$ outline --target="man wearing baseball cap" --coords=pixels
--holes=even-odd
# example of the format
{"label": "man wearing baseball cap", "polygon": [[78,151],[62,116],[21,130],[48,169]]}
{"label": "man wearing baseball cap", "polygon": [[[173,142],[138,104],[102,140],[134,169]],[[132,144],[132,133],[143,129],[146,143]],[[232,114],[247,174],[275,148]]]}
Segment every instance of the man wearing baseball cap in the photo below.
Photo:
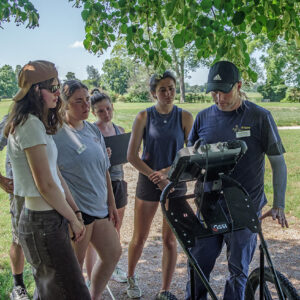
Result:
{"label": "man wearing baseball cap", "polygon": [[[241,90],[242,84],[239,70],[233,63],[226,61],[219,61],[210,68],[206,93],[211,92],[215,104],[208,108],[198,113],[189,136],[189,145],[193,145],[200,138],[203,144],[208,144],[238,139],[245,140],[248,150],[235,167],[231,177],[240,183],[249,194],[258,215],[261,215],[261,210],[267,201],[264,191],[264,175],[265,153],[271,164],[272,170],[274,199],[272,208],[260,217],[262,219],[270,216],[283,227],[289,227],[284,212],[287,175],[285,161],[283,155],[285,151],[278,133],[277,127],[270,112],[263,108],[247,100],[245,95]],[[196,245],[192,249],[192,253],[197,260],[205,275],[208,279],[216,261],[221,252],[223,244],[227,245],[229,277],[226,282],[224,294],[224,300],[244,300],[244,292],[248,274],[249,265],[251,261],[256,247],[257,235],[247,228],[242,230],[216,235],[212,237],[196,240]],[[196,299],[206,299],[207,292],[199,277],[195,273],[195,291]],[[190,283],[188,281],[186,292],[186,300],[191,299]],[[225,201],[220,198],[220,203]]]}

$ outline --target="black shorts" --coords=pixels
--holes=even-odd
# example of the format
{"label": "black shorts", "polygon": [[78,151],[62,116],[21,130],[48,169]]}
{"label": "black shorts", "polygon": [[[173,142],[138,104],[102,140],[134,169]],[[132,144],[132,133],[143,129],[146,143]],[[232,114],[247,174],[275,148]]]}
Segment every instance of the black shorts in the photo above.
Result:
{"label": "black shorts", "polygon": [[[140,173],[139,173],[137,185],[136,190],[136,197],[142,200],[147,201],[158,202],[160,199],[161,191],[156,184],[155,184],[148,179],[148,177]],[[170,196],[169,198],[184,196],[185,195],[187,191],[187,187],[185,182],[180,182],[182,183],[177,184],[175,188],[175,191],[169,194]]]}
{"label": "black shorts", "polygon": [[116,207],[118,209],[123,207],[127,205],[128,202],[127,197],[128,196],[127,191],[127,181],[126,183],[123,179],[122,181],[112,181],[112,186],[115,199]]}
{"label": "black shorts", "polygon": [[98,217],[91,216],[83,212],[81,212],[83,221],[84,223],[84,225],[88,225],[94,222],[95,220],[100,219],[105,219],[109,217],[109,215],[106,216],[102,218]]}

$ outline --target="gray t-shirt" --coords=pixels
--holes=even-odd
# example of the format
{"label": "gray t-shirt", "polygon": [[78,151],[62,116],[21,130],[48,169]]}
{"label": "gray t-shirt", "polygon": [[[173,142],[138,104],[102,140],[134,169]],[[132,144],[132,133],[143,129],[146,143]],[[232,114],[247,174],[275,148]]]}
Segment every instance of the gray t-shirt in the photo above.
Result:
{"label": "gray t-shirt", "polygon": [[10,132],[8,139],[7,152],[11,160],[14,177],[14,195],[25,197],[42,197],[36,185],[24,150],[38,145],[45,145],[51,174],[55,182],[63,194],[64,192],[57,171],[57,149],[52,136],[47,134],[44,124],[35,116],[29,113],[28,117],[24,124],[19,124],[15,129],[15,131],[12,135]]}
{"label": "gray t-shirt", "polygon": [[58,166],[80,210],[85,213],[92,216],[102,218],[108,215],[106,172],[110,165],[103,137],[99,129],[94,125],[88,122],[84,121],[84,126],[82,130],[76,130],[71,128],[65,124],[54,137],[58,150]]}

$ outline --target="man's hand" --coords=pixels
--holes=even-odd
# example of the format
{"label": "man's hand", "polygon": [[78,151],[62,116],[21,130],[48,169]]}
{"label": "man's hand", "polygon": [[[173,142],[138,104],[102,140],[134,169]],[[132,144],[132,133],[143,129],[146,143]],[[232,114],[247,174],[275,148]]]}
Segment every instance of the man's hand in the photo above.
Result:
{"label": "man's hand", "polygon": [[13,190],[14,188],[13,183],[13,179],[10,179],[1,175],[0,176],[0,187],[6,192],[10,194],[13,194]]}
{"label": "man's hand", "polygon": [[274,221],[275,220],[277,219],[278,220],[278,224],[280,224],[282,228],[287,227],[288,229],[288,223],[285,216],[284,209],[282,208],[272,208],[261,216],[260,219],[261,220],[267,217],[272,217]]}

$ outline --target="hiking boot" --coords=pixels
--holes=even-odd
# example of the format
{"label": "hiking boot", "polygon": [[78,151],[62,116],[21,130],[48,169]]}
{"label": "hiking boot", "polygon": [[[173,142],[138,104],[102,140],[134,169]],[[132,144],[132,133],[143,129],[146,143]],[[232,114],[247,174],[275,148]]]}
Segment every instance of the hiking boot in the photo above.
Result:
{"label": "hiking boot", "polygon": [[113,280],[120,283],[126,283],[127,281],[127,273],[123,271],[120,267],[117,266],[114,271],[111,278]]}
{"label": "hiking boot", "polygon": [[26,288],[23,287],[19,285],[20,286],[17,286],[13,287],[10,297],[11,300],[29,300],[29,297],[27,293]]}
{"label": "hiking boot", "polygon": [[158,300],[177,300],[176,296],[171,293],[172,292],[166,291],[162,291],[157,294],[155,299]]}
{"label": "hiking boot", "polygon": [[128,297],[133,299],[138,298],[140,298],[142,295],[142,293],[138,285],[137,279],[136,276],[132,276],[134,277],[127,277],[127,282],[128,284],[127,289],[127,293]]}

